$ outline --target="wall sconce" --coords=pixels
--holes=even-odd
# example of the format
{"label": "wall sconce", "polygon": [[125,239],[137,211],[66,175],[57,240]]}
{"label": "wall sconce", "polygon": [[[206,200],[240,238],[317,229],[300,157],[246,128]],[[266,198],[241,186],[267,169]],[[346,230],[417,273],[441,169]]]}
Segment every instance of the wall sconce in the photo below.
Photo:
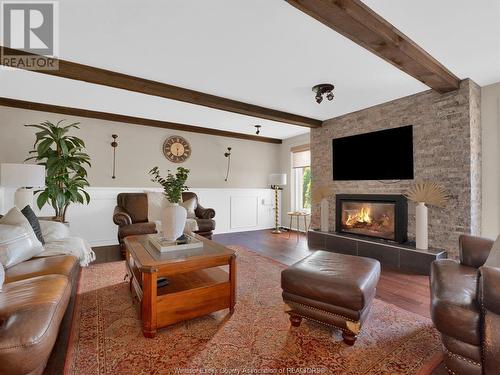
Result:
{"label": "wall sconce", "polygon": [[113,140],[111,144],[111,146],[113,149],[113,158],[112,175],[112,179],[114,179],[116,178],[115,174],[116,158],[116,149],[118,146],[118,142],[117,144],[116,140],[118,137],[118,135],[114,134],[112,136]]}
{"label": "wall sconce", "polygon": [[224,153],[224,156],[228,159],[227,166],[227,170],[225,180],[226,183],[228,180],[230,169],[231,151],[231,147],[227,147],[227,152]]}

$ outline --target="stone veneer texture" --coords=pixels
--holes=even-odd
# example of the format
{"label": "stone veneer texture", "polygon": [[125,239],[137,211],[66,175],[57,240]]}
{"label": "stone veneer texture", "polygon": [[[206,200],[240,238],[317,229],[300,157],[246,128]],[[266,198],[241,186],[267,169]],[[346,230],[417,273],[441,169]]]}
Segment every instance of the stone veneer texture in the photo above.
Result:
{"label": "stone veneer texture", "polygon": [[[396,182],[364,181],[332,181],[332,139],[342,137],[413,124],[414,158],[415,179],[439,183],[447,189],[451,197],[449,205],[444,209],[429,207],[429,246],[447,250],[451,258],[458,258],[458,236],[464,233],[480,234],[481,200],[481,137],[480,114],[480,89],[472,80],[463,80],[459,90],[444,94],[440,94],[432,90],[427,91],[325,121],[323,127],[311,130],[311,150],[313,182],[315,186],[327,185],[332,187],[333,193],[329,202],[330,209],[329,218],[330,231],[335,231],[335,194],[402,194],[413,184],[415,180],[405,180]],[[366,155],[366,163],[383,163],[391,158],[391,150],[380,150],[379,155]],[[410,240],[415,238],[415,204],[409,202],[409,211],[408,233]],[[312,212],[313,227],[319,227],[319,204],[314,204]]]}

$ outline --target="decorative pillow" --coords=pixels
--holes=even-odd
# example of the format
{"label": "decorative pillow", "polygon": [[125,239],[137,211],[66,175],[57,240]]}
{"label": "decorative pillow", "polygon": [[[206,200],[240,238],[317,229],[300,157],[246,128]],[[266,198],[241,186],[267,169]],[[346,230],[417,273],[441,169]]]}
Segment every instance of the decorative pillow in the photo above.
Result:
{"label": "decorative pillow", "polygon": [[148,221],[150,222],[161,221],[162,212],[168,202],[163,192],[145,191],[147,195],[148,207]]}
{"label": "decorative pillow", "polygon": [[488,257],[484,265],[485,266],[500,268],[500,235],[499,235],[493,245],[490,252]]}
{"label": "decorative pillow", "polygon": [[180,205],[184,207],[186,209],[187,213],[187,218],[190,219],[195,219],[196,217],[195,211],[197,206],[197,203],[196,198],[192,198],[184,202],[181,202]]}
{"label": "decorative pillow", "polygon": [[39,254],[43,251],[43,247],[34,234],[30,226],[28,231],[24,225],[12,225],[0,224],[0,263],[7,269],[15,265],[31,258]]}
{"label": "decorative pillow", "polygon": [[40,225],[38,218],[32,209],[28,204],[27,206],[22,209],[21,212],[26,218],[30,224],[38,240],[43,244],[45,244]]}
{"label": "decorative pillow", "polygon": [[4,282],[5,278],[5,273],[2,263],[0,263],[0,291],[1,293]]}
{"label": "decorative pillow", "polygon": [[17,207],[12,207],[4,217],[0,219],[0,224],[20,226],[24,227],[26,231],[32,239],[34,244],[39,244],[41,247],[41,244],[28,220],[26,218]]}
{"label": "decorative pillow", "polygon": [[42,234],[46,242],[50,242],[55,241],[66,238],[70,236],[70,231],[68,226],[60,222],[53,221],[49,220],[39,220],[40,225]]}

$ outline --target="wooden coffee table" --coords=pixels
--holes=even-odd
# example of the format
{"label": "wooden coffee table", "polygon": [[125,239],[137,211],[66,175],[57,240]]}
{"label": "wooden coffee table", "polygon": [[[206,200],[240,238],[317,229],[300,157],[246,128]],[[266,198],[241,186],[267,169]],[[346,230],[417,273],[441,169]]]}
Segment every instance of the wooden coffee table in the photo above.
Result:
{"label": "wooden coffee table", "polygon": [[[144,336],[151,338],[155,336],[157,329],[182,321],[205,315],[209,313],[227,308],[233,313],[236,300],[236,258],[235,251],[197,235],[196,238],[204,242],[204,248],[190,250],[176,251],[169,253],[160,253],[149,243],[147,235],[139,235],[125,238],[127,272],[130,279],[130,290],[140,301]],[[168,285],[158,288],[157,279],[161,277],[166,277],[169,281]]]}

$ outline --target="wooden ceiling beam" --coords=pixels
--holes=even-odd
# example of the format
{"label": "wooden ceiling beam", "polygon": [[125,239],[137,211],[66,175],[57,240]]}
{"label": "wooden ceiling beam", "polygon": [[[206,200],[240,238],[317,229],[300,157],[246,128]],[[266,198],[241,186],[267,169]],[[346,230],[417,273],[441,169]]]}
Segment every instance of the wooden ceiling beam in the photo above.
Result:
{"label": "wooden ceiling beam", "polygon": [[359,0],[285,0],[291,5],[312,17],[405,72],[438,92],[443,93],[459,89],[460,80],[438,61],[395,27]]}
{"label": "wooden ceiling beam", "polygon": [[110,121],[168,129],[179,131],[198,133],[253,141],[276,144],[282,144],[282,139],[264,137],[256,135],[243,134],[234,132],[176,123],[124,115],[70,107],[59,106],[55,105],[20,100],[3,97],[0,97],[0,106],[2,106],[54,113],[80,117],[98,119]]}
{"label": "wooden ceiling beam", "polygon": [[[235,113],[304,127],[313,128],[321,127],[323,121],[281,111],[242,102],[184,88],[142,78],[60,59],[51,59],[58,62],[58,70],[33,70],[35,72],[116,88],[164,98]],[[26,52],[1,46],[4,56],[38,56]],[[7,64],[9,59],[1,59],[0,64]]]}

